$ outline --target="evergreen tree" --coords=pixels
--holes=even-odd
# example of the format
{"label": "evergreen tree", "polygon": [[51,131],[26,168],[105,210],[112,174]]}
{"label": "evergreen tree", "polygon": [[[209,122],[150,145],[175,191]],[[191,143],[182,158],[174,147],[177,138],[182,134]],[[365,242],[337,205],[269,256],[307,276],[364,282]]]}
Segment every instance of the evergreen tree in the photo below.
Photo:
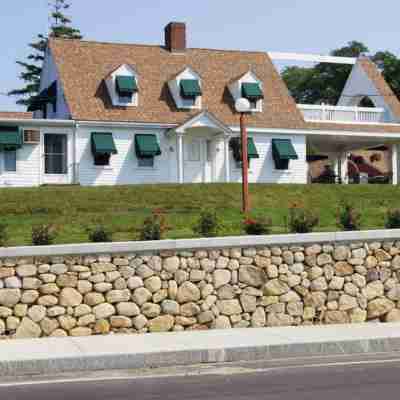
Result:
{"label": "evergreen tree", "polygon": [[[40,85],[40,78],[45,52],[47,46],[48,36],[42,34],[38,34],[37,41],[28,44],[33,53],[28,55],[26,61],[17,61],[16,63],[23,69],[19,76],[21,80],[25,82],[25,86],[19,89],[11,90],[7,95],[18,97],[17,104],[29,106],[33,98],[38,94]],[[72,20],[64,13],[72,6],[68,0],[51,0],[50,7],[51,7],[50,16],[51,22],[49,37],[69,39],[81,39],[82,36],[79,30],[71,26]]]}

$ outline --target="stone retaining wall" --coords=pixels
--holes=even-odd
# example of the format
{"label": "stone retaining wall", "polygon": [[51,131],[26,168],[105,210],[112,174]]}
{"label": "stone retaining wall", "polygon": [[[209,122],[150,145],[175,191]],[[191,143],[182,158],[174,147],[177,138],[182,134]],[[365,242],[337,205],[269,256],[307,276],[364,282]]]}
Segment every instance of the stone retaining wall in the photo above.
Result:
{"label": "stone retaining wall", "polygon": [[120,254],[89,256],[30,257],[2,259],[0,269],[0,338],[24,338],[46,336],[76,336],[112,333],[136,333],[221,328],[229,328],[346,323],[400,321],[400,241],[387,242],[333,243],[281,246],[264,246],[243,248],[199,249],[192,251],[164,251],[142,254]]}

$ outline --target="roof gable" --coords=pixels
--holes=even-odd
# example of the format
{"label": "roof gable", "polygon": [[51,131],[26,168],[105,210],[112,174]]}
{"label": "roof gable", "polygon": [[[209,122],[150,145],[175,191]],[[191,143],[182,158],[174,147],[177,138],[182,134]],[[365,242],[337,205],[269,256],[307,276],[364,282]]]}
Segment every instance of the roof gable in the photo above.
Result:
{"label": "roof gable", "polygon": [[396,122],[400,120],[400,103],[396,96],[375,64],[368,57],[360,57],[354,66],[346,83],[338,105],[353,106],[357,106],[360,100],[364,97],[370,98],[376,107],[382,107],[386,110],[388,122]]}
{"label": "roof gable", "polygon": [[[229,83],[234,79],[252,71],[266,88],[263,112],[251,116],[248,120],[249,126],[269,128],[301,128],[305,126],[303,118],[280,76],[266,53],[200,49],[188,49],[183,53],[172,53],[160,46],[150,46],[122,44],[112,44],[71,40],[51,39],[49,45],[64,86],[66,100],[70,108],[73,120],[126,121],[181,124],[189,118],[197,114],[198,110],[178,110],[168,90],[168,81],[178,74],[188,66],[202,78],[202,94],[203,109],[207,109],[217,118],[226,125],[238,125],[238,119],[228,88]],[[134,65],[141,82],[141,88],[139,106],[130,108],[112,106],[104,82],[109,73],[124,64]]]}

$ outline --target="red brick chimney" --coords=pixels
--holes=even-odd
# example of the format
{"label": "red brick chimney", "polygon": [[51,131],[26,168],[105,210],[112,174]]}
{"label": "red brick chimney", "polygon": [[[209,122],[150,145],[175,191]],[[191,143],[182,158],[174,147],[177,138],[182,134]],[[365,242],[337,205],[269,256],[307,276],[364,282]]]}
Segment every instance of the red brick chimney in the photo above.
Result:
{"label": "red brick chimney", "polygon": [[186,49],[186,24],[178,22],[170,22],[165,28],[165,46],[169,51],[174,52],[184,52]]}

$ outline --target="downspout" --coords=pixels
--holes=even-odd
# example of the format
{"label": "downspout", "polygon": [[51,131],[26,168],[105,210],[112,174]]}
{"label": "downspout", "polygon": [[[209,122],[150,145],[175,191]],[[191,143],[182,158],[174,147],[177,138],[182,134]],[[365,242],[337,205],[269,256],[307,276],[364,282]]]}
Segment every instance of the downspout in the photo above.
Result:
{"label": "downspout", "polygon": [[73,133],[73,150],[72,154],[73,158],[73,184],[79,184],[79,172],[77,164],[77,158],[76,154],[77,152],[76,145],[77,141],[76,138],[78,126],[79,126],[77,122],[75,121],[74,120]]}

